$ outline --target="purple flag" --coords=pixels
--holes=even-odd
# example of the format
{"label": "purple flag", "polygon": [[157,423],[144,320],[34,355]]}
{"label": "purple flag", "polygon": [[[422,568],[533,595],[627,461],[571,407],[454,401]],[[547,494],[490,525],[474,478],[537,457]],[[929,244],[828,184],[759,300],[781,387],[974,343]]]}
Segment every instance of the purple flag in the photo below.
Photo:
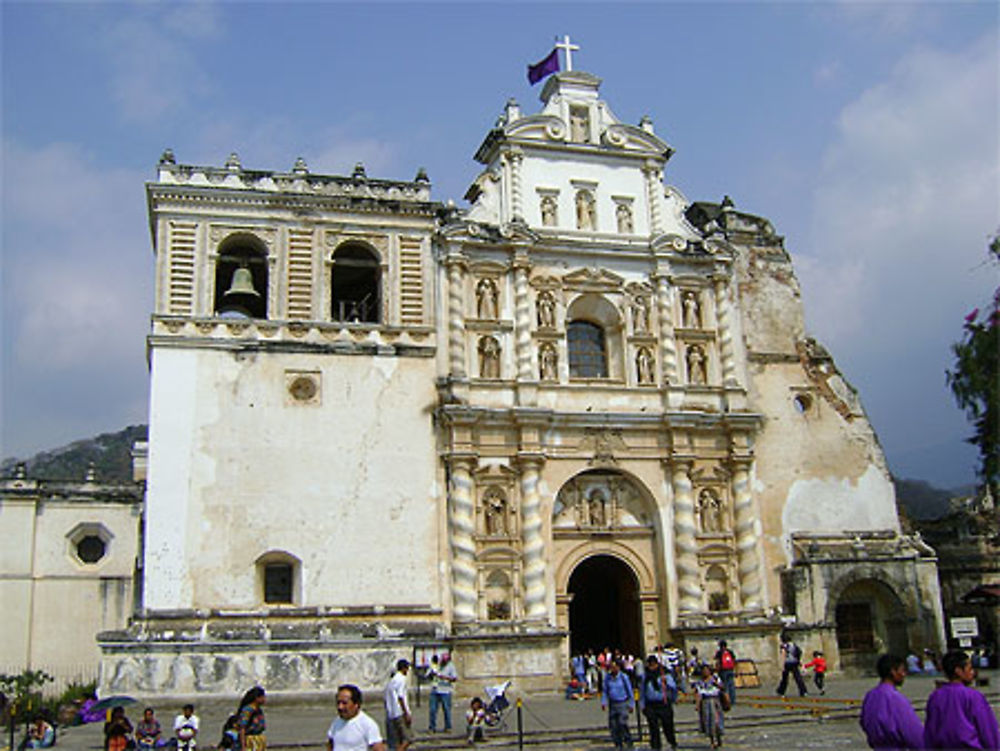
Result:
{"label": "purple flag", "polygon": [[529,65],[527,74],[529,82],[533,85],[547,76],[560,70],[558,53],[558,49],[554,48],[549,55],[539,62],[533,65]]}

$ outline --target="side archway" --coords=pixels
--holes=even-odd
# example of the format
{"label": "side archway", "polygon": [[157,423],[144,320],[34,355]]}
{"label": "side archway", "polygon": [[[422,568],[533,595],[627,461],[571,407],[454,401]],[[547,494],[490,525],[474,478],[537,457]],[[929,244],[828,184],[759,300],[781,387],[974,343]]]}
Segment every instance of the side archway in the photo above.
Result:
{"label": "side archway", "polygon": [[887,582],[875,577],[850,576],[841,581],[831,596],[827,621],[835,624],[837,644],[842,669],[869,670],[880,653],[907,654],[909,647],[907,627],[910,616],[905,602]]}

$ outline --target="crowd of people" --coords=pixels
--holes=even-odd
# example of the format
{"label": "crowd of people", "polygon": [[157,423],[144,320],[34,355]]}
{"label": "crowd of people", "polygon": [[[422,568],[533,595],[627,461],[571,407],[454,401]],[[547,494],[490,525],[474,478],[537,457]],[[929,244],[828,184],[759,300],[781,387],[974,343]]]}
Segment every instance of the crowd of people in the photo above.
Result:
{"label": "crowd of people", "polygon": [[[647,720],[650,749],[676,748],[675,707],[682,692],[692,697],[698,725],[712,748],[721,747],[726,713],[736,704],[736,655],[723,639],[713,657],[706,661],[694,647],[687,653],[670,643],[658,646],[644,661],[610,649],[573,655],[570,666],[573,677],[567,697],[597,693],[616,751],[633,748],[629,717],[638,709]],[[872,749],[1000,749],[1000,732],[995,715],[983,694],[974,689],[977,656],[954,650],[931,663],[944,678],[927,700],[924,723],[900,689],[909,671],[910,656],[885,655],[876,662],[879,684],[865,695],[859,721]],[[386,722],[385,733],[362,708],[363,692],[353,684],[340,685],[336,694],[337,715],[327,731],[327,751],[408,751],[414,739],[413,718],[409,696],[410,661],[399,659],[383,693]],[[134,728],[121,705],[111,709],[104,725],[104,751],[150,751],[162,747],[194,751],[199,744],[199,719],[192,704],[186,704],[173,720],[172,733],[165,733],[152,707],[146,707]],[[224,724],[220,741],[206,745],[222,751],[266,751],[265,690],[258,686],[246,692]],[[458,676],[449,654],[434,657],[424,671],[424,678],[431,683],[428,732],[436,732],[439,713],[446,733],[452,729],[452,699]],[[793,680],[802,696],[808,694],[801,670],[812,668],[815,689],[824,694],[827,663],[821,651],[813,651],[811,660],[802,665],[802,650],[787,637],[781,644],[782,674],[776,693],[783,695]],[[465,714],[466,739],[471,744],[484,740],[484,730],[496,716],[496,697],[488,694],[489,704],[473,696]],[[54,745],[55,729],[41,716],[30,724],[23,748],[44,748]]]}

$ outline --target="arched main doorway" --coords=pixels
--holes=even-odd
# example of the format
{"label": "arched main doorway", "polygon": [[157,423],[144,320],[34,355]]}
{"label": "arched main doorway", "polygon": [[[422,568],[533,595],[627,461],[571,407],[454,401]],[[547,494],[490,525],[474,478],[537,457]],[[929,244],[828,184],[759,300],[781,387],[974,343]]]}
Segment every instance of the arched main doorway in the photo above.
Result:
{"label": "arched main doorway", "polygon": [[628,565],[614,556],[601,554],[588,557],[577,565],[570,576],[568,592],[571,596],[569,611],[570,649],[573,654],[587,649],[620,648],[625,654],[642,655],[641,612],[637,576]]}

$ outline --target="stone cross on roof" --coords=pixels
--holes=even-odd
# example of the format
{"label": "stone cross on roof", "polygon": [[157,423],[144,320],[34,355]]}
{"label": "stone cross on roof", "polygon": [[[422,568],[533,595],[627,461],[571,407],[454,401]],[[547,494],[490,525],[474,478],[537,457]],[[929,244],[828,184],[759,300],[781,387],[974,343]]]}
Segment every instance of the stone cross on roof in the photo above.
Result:
{"label": "stone cross on roof", "polygon": [[568,35],[564,35],[562,42],[557,37],[555,47],[558,49],[563,49],[565,53],[566,71],[572,71],[572,59],[571,57],[572,51],[581,49],[578,45],[572,44]]}

